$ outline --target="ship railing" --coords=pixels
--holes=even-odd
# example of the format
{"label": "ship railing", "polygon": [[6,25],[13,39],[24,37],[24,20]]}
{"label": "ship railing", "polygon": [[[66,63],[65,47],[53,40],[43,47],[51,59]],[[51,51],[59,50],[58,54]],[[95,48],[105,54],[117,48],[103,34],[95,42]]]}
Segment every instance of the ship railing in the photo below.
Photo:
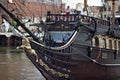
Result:
{"label": "ship railing", "polygon": [[105,20],[97,18],[84,15],[79,15],[79,17],[81,21],[81,22],[86,23],[92,23],[92,18],[94,18],[97,24],[98,27],[98,25],[105,26],[111,26],[111,24],[109,20]]}
{"label": "ship railing", "polygon": [[[92,18],[94,18],[98,26],[99,25],[106,26],[110,26],[111,24],[109,20],[105,20],[97,18],[84,15],[78,14],[68,14],[70,15],[62,14],[48,14],[46,18],[46,22],[51,23],[62,21],[66,22],[75,22],[79,21],[83,23],[92,23],[93,22]],[[74,23],[74,24],[75,24],[76,23]]]}
{"label": "ship railing", "polygon": [[76,22],[78,18],[78,14],[68,14],[70,15],[62,14],[48,14],[46,18],[46,22],[54,22],[63,21]]}

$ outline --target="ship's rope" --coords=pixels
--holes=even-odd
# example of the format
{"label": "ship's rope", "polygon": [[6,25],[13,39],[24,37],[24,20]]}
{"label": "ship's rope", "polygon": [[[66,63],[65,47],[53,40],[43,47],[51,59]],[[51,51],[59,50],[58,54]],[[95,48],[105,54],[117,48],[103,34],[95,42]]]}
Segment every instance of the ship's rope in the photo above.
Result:
{"label": "ship's rope", "polygon": [[42,15],[43,9],[42,9],[44,5],[44,2],[43,4],[44,0],[42,0],[42,4],[40,1],[41,0],[37,0],[40,5],[39,5],[41,8],[41,19],[43,17],[43,13]]}
{"label": "ship's rope", "polygon": [[24,4],[22,5],[31,13],[33,17],[35,16],[33,12]]}
{"label": "ship's rope", "polygon": [[[24,9],[21,7],[21,5],[19,4],[19,2],[17,2],[18,0],[14,0],[15,1],[16,7],[19,7],[19,9],[18,9],[21,13],[23,12],[27,16],[29,15],[24,11]],[[22,11],[22,12],[21,11]]]}

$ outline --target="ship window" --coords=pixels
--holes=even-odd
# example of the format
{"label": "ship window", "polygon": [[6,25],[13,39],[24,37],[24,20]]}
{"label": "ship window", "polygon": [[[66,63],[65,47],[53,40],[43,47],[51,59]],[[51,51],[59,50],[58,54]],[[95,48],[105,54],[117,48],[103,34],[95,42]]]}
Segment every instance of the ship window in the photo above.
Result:
{"label": "ship window", "polygon": [[115,40],[114,43],[114,48],[117,49],[117,44]]}
{"label": "ship window", "polygon": [[93,37],[92,42],[92,46],[95,46],[95,39]]}
{"label": "ship window", "polygon": [[102,53],[102,57],[101,55],[102,59],[107,59],[107,55],[108,57],[107,53]]}
{"label": "ship window", "polygon": [[101,43],[102,48],[105,48],[106,47],[106,43],[105,39],[102,39],[102,45]]}
{"label": "ship window", "polygon": [[109,40],[109,48],[112,49],[112,40]]}
{"label": "ship window", "polygon": [[53,41],[57,43],[67,42],[70,38],[73,33],[72,31],[68,32],[51,32],[50,34],[52,42]]}
{"label": "ship window", "polygon": [[99,40],[96,36],[95,41],[95,46],[98,47],[99,45]]}

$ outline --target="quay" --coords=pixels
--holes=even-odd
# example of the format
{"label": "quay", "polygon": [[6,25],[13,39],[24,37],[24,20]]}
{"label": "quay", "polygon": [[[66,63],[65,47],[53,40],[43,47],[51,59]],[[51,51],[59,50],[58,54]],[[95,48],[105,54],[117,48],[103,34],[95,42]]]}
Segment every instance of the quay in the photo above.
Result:
{"label": "quay", "polygon": [[17,46],[21,45],[22,38],[21,37],[17,36],[10,32],[6,32],[4,33],[0,32],[0,46]]}

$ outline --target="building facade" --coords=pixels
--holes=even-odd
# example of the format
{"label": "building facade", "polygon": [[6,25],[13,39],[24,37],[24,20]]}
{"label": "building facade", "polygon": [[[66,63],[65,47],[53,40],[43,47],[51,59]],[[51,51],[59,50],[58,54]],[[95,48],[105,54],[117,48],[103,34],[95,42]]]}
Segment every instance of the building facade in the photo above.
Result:
{"label": "building facade", "polygon": [[[29,18],[37,17],[42,18],[40,17],[45,17],[47,13],[47,11],[51,11],[53,13],[59,13],[61,9],[62,1],[63,0],[1,0],[1,1],[10,11],[16,15],[21,18],[26,17],[31,17]],[[1,10],[0,11],[1,12],[0,15],[5,13]],[[0,24],[1,22],[1,17],[0,19]]]}
{"label": "building facade", "polygon": [[[103,6],[90,6],[88,5],[87,9],[88,11],[88,15],[91,16],[98,17],[103,19],[107,19],[108,16],[109,18],[112,14],[112,0],[101,0],[103,4]],[[120,1],[119,0],[115,0],[115,15],[120,15],[120,3],[119,5]],[[77,10],[81,10],[82,13],[84,8],[84,3],[78,3],[77,5],[76,3],[76,8]]]}

